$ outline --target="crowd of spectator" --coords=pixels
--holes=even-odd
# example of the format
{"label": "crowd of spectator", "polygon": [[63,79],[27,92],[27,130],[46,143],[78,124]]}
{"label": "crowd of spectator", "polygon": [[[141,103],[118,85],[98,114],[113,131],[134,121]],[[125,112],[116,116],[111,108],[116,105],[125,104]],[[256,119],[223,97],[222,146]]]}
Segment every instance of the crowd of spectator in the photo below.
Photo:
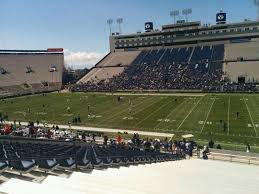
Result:
{"label": "crowd of spectator", "polygon": [[222,87],[224,92],[253,92],[257,91],[256,84],[254,83],[239,83],[239,84],[227,82],[222,86],[224,87]]}
{"label": "crowd of spectator", "polygon": [[38,121],[37,123],[29,122],[27,126],[22,126],[20,122],[18,121],[19,122],[15,122],[12,124],[6,123],[4,122],[0,123],[0,131],[1,135],[6,135],[20,137],[24,137],[42,139],[64,140],[72,140],[76,137],[75,136],[71,131],[67,130],[60,130],[58,125],[51,127],[47,127],[41,126],[40,127]]}
{"label": "crowd of spectator", "polygon": [[111,78],[102,80],[94,79],[87,82],[76,84],[71,86],[71,91],[112,91],[135,90],[141,91],[142,90],[192,90],[208,92],[224,92],[247,91],[255,91],[256,89],[255,84],[232,84],[224,78],[223,68],[224,50],[224,45],[218,45],[214,46],[204,46],[203,49],[199,46],[192,48],[178,48],[172,50],[168,49],[153,50],[149,51],[142,51],[140,54],[122,73]]}
{"label": "crowd of spectator", "polygon": [[145,63],[141,65],[134,65],[130,66],[123,72],[119,75],[112,78],[108,80],[101,80],[96,83],[97,81],[78,84],[72,87],[72,91],[105,91],[128,90],[192,90],[215,91],[219,91],[221,86],[222,70],[220,69],[215,69],[214,71],[210,71],[208,63],[202,64],[177,64],[173,63],[163,64],[150,63],[150,64]]}
{"label": "crowd of spectator", "polygon": [[197,144],[193,141],[184,140],[178,141],[173,141],[170,139],[157,139],[141,138],[138,133],[134,133],[131,138],[127,133],[123,134],[119,133],[117,136],[109,137],[103,133],[99,133],[80,131],[75,131],[67,129],[60,129],[58,125],[50,127],[46,127],[40,126],[36,123],[30,122],[27,126],[23,126],[18,122],[13,124],[0,123],[0,131],[1,135],[16,137],[39,139],[57,140],[64,141],[80,141],[96,143],[107,145],[122,145],[134,148],[140,148],[146,150],[150,150],[159,152],[162,150],[166,152],[170,152],[178,154],[185,156],[186,154],[192,157],[193,150],[197,148]]}
{"label": "crowd of spectator", "polygon": [[178,141],[166,138],[162,139],[160,139],[154,138],[156,139],[148,138],[144,138],[142,139],[138,133],[134,133],[131,139],[125,140],[123,138],[119,133],[118,137],[112,141],[111,140],[111,144],[123,144],[133,148],[142,148],[145,150],[150,150],[159,152],[160,151],[169,152],[173,152],[172,153],[184,156],[188,155],[188,156],[192,157],[194,149],[196,149],[197,151],[198,146],[196,142],[191,140],[187,140],[185,139]]}
{"label": "crowd of spectator", "polygon": [[256,85],[252,83],[231,83],[223,80],[223,75],[222,68],[217,68],[212,71],[209,68],[210,65],[208,63],[202,64],[169,64],[165,65],[153,64],[145,64],[139,65],[133,65],[129,67],[123,72],[119,75],[107,80],[101,80],[98,82],[94,81],[85,83],[82,83],[72,86],[71,90],[75,92],[76,91],[111,91],[134,90],[192,90],[208,92],[234,92],[239,91],[243,92],[248,91],[256,91]]}

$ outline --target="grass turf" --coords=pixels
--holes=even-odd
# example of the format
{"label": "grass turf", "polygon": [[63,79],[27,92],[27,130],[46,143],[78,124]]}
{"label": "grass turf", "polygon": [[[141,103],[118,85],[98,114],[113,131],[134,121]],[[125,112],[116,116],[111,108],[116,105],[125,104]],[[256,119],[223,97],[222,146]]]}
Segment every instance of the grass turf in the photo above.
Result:
{"label": "grass turf", "polygon": [[[242,145],[248,142],[255,147],[259,146],[259,95],[253,94],[218,94],[190,95],[179,95],[175,96],[161,95],[122,95],[123,99],[118,101],[116,96],[103,94],[81,93],[73,93],[61,94],[53,93],[53,94],[30,96],[4,100],[0,101],[0,114],[8,115],[9,120],[26,121],[36,121],[53,123],[58,124],[67,124],[75,117],[80,116],[82,121],[81,125],[87,126],[126,129],[174,133],[178,136],[182,134],[193,133],[197,140],[204,141],[211,139],[226,145],[231,144]],[[239,116],[236,115],[239,111]]]}

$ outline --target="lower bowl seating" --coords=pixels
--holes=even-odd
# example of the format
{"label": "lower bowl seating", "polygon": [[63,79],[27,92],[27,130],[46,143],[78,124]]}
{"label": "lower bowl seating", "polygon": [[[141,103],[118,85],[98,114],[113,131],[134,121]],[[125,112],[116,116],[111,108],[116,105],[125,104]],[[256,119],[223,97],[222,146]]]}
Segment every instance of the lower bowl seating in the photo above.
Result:
{"label": "lower bowl seating", "polygon": [[142,164],[156,162],[162,162],[172,160],[178,160],[184,157],[180,155],[175,155],[168,153],[163,153],[127,147],[122,147],[115,145],[104,146],[95,144],[88,144],[77,146],[69,142],[60,142],[58,141],[38,143],[31,139],[29,143],[25,138],[23,141],[15,142],[11,139],[7,142],[0,142],[0,173],[9,168],[10,168],[21,173],[25,173],[38,168],[47,171],[51,171],[57,168],[67,169],[80,168],[86,168],[90,167],[93,168],[97,167],[99,168],[113,166],[117,166],[137,164]]}
{"label": "lower bowl seating", "polygon": [[48,159],[46,160],[37,160],[36,162],[39,168],[49,170],[49,171],[52,170],[59,165],[56,159]]}
{"label": "lower bowl seating", "polygon": [[9,162],[9,166],[12,167],[13,170],[24,172],[28,172],[28,171],[32,170],[32,169],[35,165],[36,164],[35,161],[31,160],[20,160],[18,161],[11,161]]}

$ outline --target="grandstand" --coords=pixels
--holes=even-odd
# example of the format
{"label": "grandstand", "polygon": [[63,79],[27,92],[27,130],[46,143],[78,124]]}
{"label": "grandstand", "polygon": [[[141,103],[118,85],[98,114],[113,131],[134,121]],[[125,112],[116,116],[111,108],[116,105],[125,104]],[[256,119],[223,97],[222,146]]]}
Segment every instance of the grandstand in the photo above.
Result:
{"label": "grandstand", "polygon": [[[59,177],[70,175],[74,172],[89,172],[98,169],[102,169],[105,171],[110,168],[117,169],[123,167],[127,168],[140,165],[149,166],[154,163],[171,162],[185,159],[185,153],[179,150],[173,153],[171,152],[160,151],[160,142],[159,145],[159,149],[155,146],[154,148],[150,147],[145,143],[138,144],[133,142],[127,145],[119,143],[113,142],[109,140],[108,144],[103,142],[94,142],[86,141],[86,139],[70,139],[69,141],[50,139],[39,139],[9,135],[10,136],[1,136],[0,141],[0,171],[1,175],[0,180],[1,183],[6,182],[7,185],[14,181],[13,177],[24,181],[41,182],[48,177],[56,176]],[[20,190],[12,191],[6,191],[3,184],[0,187],[0,192],[15,193],[20,192]]]}
{"label": "grandstand", "polygon": [[56,91],[61,89],[62,83],[62,75],[64,63],[63,49],[50,49],[46,50],[0,50],[0,97],[11,96],[18,96],[28,94],[32,94],[44,92]]}
{"label": "grandstand", "polygon": [[81,79],[81,82],[87,82],[89,81],[98,82],[98,80],[109,79],[113,77],[114,76],[118,75],[124,71],[126,67],[130,65],[140,52],[141,51],[134,51],[130,52],[120,52],[110,53],[101,60],[91,72]]}
{"label": "grandstand", "polygon": [[133,90],[166,90],[219,91],[254,90],[259,78],[259,74],[257,66],[259,62],[257,54],[259,49],[258,43],[259,33],[259,22],[245,21],[245,22],[226,24],[226,23],[209,26],[202,26],[200,22],[186,22],[167,25],[163,25],[161,31],[153,30],[142,33],[123,35],[119,35],[115,34],[110,37],[110,53],[103,59],[86,75],[80,80],[76,86],[71,89],[74,91],[110,91]]}
{"label": "grandstand", "polygon": [[69,168],[104,167],[118,165],[116,166],[144,163],[160,162],[165,161],[182,159],[180,155],[174,155],[157,152],[150,152],[142,151],[139,149],[132,149],[122,148],[115,146],[106,146],[104,147],[96,144],[92,144],[81,142],[76,143],[57,141],[45,141],[29,139],[15,138],[2,138],[0,146],[1,147],[0,154],[0,169],[2,172],[10,168],[16,171],[23,172],[23,173],[31,171],[36,167],[46,171],[52,171],[58,167]]}

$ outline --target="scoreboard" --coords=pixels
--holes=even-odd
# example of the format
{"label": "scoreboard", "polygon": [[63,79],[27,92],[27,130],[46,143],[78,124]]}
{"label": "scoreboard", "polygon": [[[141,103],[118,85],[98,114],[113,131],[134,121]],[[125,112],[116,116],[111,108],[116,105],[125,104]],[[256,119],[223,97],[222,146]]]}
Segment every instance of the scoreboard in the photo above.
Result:
{"label": "scoreboard", "polygon": [[150,32],[153,31],[153,23],[151,22],[146,22],[145,25],[145,30],[146,32]]}
{"label": "scoreboard", "polygon": [[226,13],[222,11],[221,12],[216,14],[216,24],[226,24]]}

